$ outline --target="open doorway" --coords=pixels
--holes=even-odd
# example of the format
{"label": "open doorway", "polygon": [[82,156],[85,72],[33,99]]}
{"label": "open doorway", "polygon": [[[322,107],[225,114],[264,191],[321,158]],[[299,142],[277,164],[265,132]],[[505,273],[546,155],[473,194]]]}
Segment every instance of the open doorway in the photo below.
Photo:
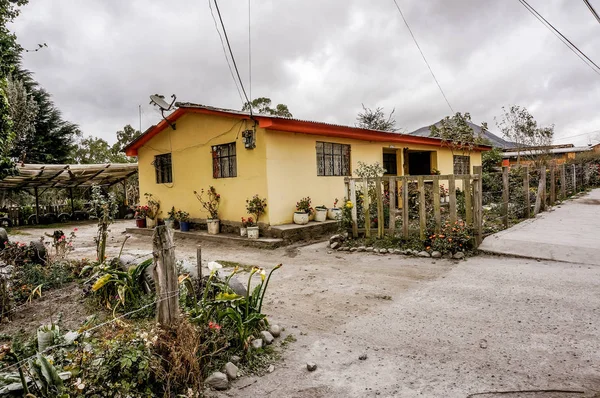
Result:
{"label": "open doorway", "polygon": [[386,170],[385,175],[395,176],[398,175],[398,170],[397,151],[396,149],[388,148],[383,148],[383,168]]}
{"label": "open doorway", "polygon": [[432,170],[432,166],[431,162],[432,158],[432,151],[408,151],[408,175],[430,175]]}

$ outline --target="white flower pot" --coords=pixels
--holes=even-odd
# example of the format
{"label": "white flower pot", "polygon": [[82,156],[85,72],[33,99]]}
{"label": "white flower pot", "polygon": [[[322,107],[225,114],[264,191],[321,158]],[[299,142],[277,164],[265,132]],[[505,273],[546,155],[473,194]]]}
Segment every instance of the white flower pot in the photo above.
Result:
{"label": "white flower pot", "polygon": [[328,213],[327,209],[325,209],[317,208],[316,211],[314,219],[314,221],[319,222],[321,222],[326,221],[327,217],[327,213]]}
{"label": "white flower pot", "polygon": [[154,228],[156,225],[156,220],[149,217],[146,217],[146,227],[149,228]]}
{"label": "white flower pot", "polygon": [[308,213],[300,212],[295,212],[293,217],[293,221],[295,224],[302,225],[307,224],[309,221],[309,215]]}
{"label": "white flower pot", "polygon": [[327,215],[329,219],[333,220],[337,220],[341,219],[341,215],[342,213],[341,209],[337,208],[329,208],[328,211]]}
{"label": "white flower pot", "polygon": [[240,227],[240,236],[247,236],[247,227]]}
{"label": "white flower pot", "polygon": [[258,239],[259,237],[259,228],[258,226],[255,226],[251,227],[247,227],[247,233],[248,239]]}
{"label": "white flower pot", "polygon": [[219,221],[218,219],[207,219],[207,224],[208,234],[214,235],[219,234],[220,231],[219,224],[220,226]]}

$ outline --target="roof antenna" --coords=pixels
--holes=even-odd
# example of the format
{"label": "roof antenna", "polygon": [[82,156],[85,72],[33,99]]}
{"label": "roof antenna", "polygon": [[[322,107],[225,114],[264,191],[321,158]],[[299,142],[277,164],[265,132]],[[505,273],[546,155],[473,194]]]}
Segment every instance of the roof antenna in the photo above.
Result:
{"label": "roof antenna", "polygon": [[175,94],[171,95],[172,100],[169,105],[164,99],[164,95],[155,94],[150,96],[150,104],[158,106],[161,110],[161,114],[163,118],[172,129],[176,131],[176,124],[171,122],[165,117],[164,112],[169,111],[173,109],[176,98]]}

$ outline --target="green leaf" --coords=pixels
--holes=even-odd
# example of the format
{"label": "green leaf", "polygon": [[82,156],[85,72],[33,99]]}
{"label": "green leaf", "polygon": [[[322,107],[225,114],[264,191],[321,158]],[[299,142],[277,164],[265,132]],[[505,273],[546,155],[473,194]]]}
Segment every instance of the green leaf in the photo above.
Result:
{"label": "green leaf", "polygon": [[42,374],[48,385],[58,387],[62,387],[63,383],[56,369],[53,365],[49,363],[45,356],[44,356],[37,352],[37,359],[38,359]]}

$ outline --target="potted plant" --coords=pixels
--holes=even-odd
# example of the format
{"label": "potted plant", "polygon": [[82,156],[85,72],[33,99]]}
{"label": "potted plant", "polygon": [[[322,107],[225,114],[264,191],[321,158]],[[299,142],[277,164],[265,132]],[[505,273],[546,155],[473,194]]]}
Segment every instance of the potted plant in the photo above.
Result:
{"label": "potted plant", "polygon": [[156,225],[156,221],[160,212],[160,202],[158,199],[154,198],[153,194],[149,193],[145,193],[144,196],[146,197],[148,210],[146,216],[146,226],[153,229]]}
{"label": "potted plant", "polygon": [[338,198],[337,197],[334,201],[333,207],[329,209],[327,215],[329,219],[335,220],[339,220],[341,217],[342,211],[341,209],[337,207],[338,202]]}
{"label": "potted plant", "polygon": [[327,217],[328,211],[327,207],[325,205],[315,206],[315,214],[314,221],[321,222],[322,222],[326,221]]}
{"label": "potted plant", "polygon": [[176,218],[179,223],[180,227],[181,232],[188,232],[190,228],[190,220],[189,213],[181,210],[180,210],[176,212]]}
{"label": "potted plant", "polygon": [[253,221],[251,217],[247,218],[243,217],[241,219],[240,236],[247,236],[247,228],[252,221]]}
{"label": "potted plant", "polygon": [[253,217],[249,217],[247,220],[248,220],[247,233],[248,238],[251,239],[258,239],[259,237],[259,228],[256,222],[254,221]]}
{"label": "potted plant", "polygon": [[136,205],[134,217],[136,222],[136,227],[139,228],[146,228],[146,219],[148,210],[148,206],[144,205],[138,205],[137,207]]}
{"label": "potted plant", "polygon": [[[214,186],[209,186],[209,188],[206,192],[203,188],[200,193],[193,191],[202,206],[209,214],[211,216],[207,220],[207,228],[209,234],[219,234],[219,227],[218,210],[220,202],[220,194],[217,193]],[[206,193],[206,199],[203,197]]]}
{"label": "potted plant", "polygon": [[164,220],[165,225],[169,228],[174,230],[174,226],[176,218],[176,211],[174,207],[174,205],[171,210],[168,213],[168,218]]}
{"label": "potted plant", "polygon": [[310,215],[315,211],[311,206],[311,197],[305,197],[300,200],[296,205],[296,211],[294,214],[293,220],[295,224],[303,225],[308,223]]}
{"label": "potted plant", "polygon": [[259,235],[259,228],[258,223],[261,215],[265,214],[267,205],[266,198],[262,198],[257,194],[250,199],[247,199],[246,202],[247,203],[246,208],[247,212],[255,216],[255,223],[251,216],[248,220],[251,222],[247,227],[247,234],[249,239],[258,239]]}

